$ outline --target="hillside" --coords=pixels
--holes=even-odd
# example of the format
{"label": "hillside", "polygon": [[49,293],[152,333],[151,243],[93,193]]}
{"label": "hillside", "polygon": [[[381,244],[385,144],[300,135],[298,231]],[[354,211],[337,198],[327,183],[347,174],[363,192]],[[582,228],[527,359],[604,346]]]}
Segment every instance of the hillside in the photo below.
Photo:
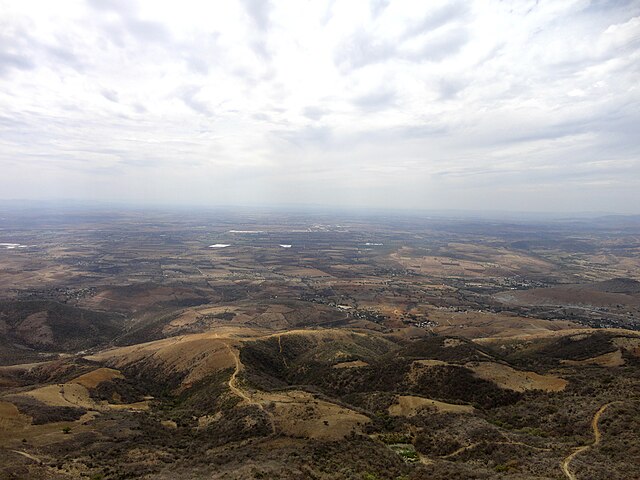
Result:
{"label": "hillside", "polygon": [[36,358],[39,352],[74,352],[105,344],[113,340],[122,330],[123,318],[116,314],[86,310],[52,301],[0,301],[0,331],[3,336],[0,345],[0,359],[5,358],[8,363],[20,351],[25,357]]}

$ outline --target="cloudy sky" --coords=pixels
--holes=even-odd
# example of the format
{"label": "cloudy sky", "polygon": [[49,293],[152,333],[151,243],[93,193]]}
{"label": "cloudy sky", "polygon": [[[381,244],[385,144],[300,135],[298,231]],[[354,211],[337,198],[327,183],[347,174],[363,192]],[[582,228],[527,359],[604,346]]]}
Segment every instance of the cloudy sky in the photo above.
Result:
{"label": "cloudy sky", "polygon": [[640,1],[381,1],[194,1],[67,0],[61,1],[0,0],[0,199],[58,199],[214,205],[304,204],[441,209],[488,209],[534,211],[602,211],[640,213]]}

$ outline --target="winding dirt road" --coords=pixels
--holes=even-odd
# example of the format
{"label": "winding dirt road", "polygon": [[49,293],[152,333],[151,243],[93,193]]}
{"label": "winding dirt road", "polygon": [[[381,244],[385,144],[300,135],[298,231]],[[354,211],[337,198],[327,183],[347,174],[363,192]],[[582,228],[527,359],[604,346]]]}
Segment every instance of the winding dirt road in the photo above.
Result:
{"label": "winding dirt road", "polygon": [[261,403],[252,399],[250,395],[239,387],[237,377],[243,366],[240,360],[237,350],[233,349],[229,344],[225,344],[231,354],[233,355],[235,363],[235,369],[228,382],[229,389],[237,396],[243,399],[247,403],[257,407],[266,415],[269,420],[272,434],[276,433],[275,421],[272,414],[266,410]]}
{"label": "winding dirt road", "polygon": [[578,480],[574,473],[570,469],[570,464],[577,455],[599,444],[601,439],[601,433],[598,424],[600,418],[607,408],[616,403],[621,403],[618,401],[614,401],[601,406],[595,414],[591,422],[594,439],[593,443],[575,448],[573,452],[562,461],[561,465],[564,475],[570,480]]}

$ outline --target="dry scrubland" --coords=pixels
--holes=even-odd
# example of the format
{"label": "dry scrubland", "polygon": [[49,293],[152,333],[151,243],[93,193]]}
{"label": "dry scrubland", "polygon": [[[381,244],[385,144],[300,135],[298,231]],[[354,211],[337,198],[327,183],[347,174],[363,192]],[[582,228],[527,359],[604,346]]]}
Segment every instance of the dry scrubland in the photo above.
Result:
{"label": "dry scrubland", "polygon": [[0,253],[0,478],[91,479],[245,479],[249,478],[316,479],[640,479],[640,333],[640,226],[636,219],[534,223],[367,217],[357,218],[216,212],[175,215],[144,213],[4,214],[0,223],[1,240],[30,246]]}

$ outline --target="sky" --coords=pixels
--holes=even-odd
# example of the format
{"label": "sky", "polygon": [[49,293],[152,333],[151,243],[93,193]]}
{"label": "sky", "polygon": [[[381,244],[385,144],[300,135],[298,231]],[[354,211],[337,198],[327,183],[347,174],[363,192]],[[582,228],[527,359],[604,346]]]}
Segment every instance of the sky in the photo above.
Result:
{"label": "sky", "polygon": [[640,1],[424,1],[281,1],[109,0],[65,1],[0,0],[0,199],[96,201],[186,205],[317,205],[421,210],[438,209],[640,213]]}

